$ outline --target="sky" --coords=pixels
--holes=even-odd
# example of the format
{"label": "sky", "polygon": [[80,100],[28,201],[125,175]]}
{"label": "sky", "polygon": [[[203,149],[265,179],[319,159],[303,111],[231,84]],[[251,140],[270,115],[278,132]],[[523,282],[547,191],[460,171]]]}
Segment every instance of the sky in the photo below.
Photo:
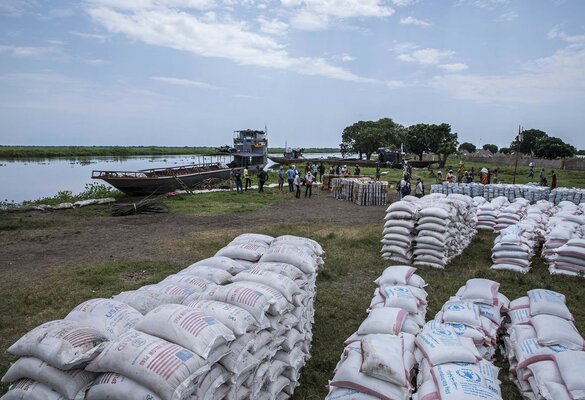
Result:
{"label": "sky", "polygon": [[76,1],[0,0],[0,145],[118,145],[217,146],[231,143],[234,130],[267,128],[270,147],[338,147],[343,129],[360,120],[390,119],[404,126],[420,123],[449,123],[461,142],[508,147],[520,128],[538,129],[585,150],[585,1],[579,0],[94,0]]}

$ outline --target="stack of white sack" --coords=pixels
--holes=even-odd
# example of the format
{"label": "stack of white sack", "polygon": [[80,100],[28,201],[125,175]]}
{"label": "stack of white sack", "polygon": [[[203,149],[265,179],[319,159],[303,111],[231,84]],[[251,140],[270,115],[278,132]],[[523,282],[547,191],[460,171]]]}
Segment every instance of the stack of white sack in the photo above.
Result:
{"label": "stack of white sack", "polygon": [[525,217],[529,203],[526,199],[520,198],[516,199],[506,207],[500,210],[496,220],[496,224],[494,227],[494,232],[499,232],[504,229],[510,226],[515,224]]}
{"label": "stack of white sack", "polygon": [[558,204],[564,201],[568,201],[572,203],[577,204],[585,203],[585,190],[578,188],[570,188],[560,187],[552,190],[549,195],[549,201],[555,204]]}
{"label": "stack of white sack", "polygon": [[[486,201],[482,204],[478,205],[477,210],[477,229],[485,230],[493,232],[497,222],[497,218],[501,211],[510,204],[506,197],[501,196],[495,198],[490,201]],[[477,205],[477,201],[475,197],[474,200]],[[484,197],[478,197],[482,199]]]}
{"label": "stack of white sack", "polygon": [[115,340],[142,320],[142,315],[131,307],[123,303],[110,299],[91,299],[77,306],[62,320],[50,321],[39,326],[28,332],[7,350],[9,353],[21,357],[8,369],[1,382],[14,382],[2,400],[27,398],[66,399],[83,398],[86,389],[94,381],[96,374],[85,369],[86,365],[97,357],[98,355],[110,341]]}
{"label": "stack of white sack", "polygon": [[417,266],[430,266],[436,268],[443,268],[451,259],[460,254],[468,245],[475,234],[476,216],[476,209],[472,200],[469,196],[454,194],[447,196],[439,194],[431,194],[422,198],[416,203],[419,207],[415,228],[416,234],[413,255],[413,264]]}
{"label": "stack of white sack", "polygon": [[556,207],[556,212],[550,217],[546,226],[545,241],[543,246],[541,255],[549,264],[555,254],[554,250],[562,246],[573,238],[578,238],[582,236],[582,228],[585,223],[585,216],[583,216],[585,209],[583,206],[577,206],[570,202],[566,201],[559,203]]}
{"label": "stack of white sack", "polygon": [[382,247],[381,253],[383,258],[403,263],[410,264],[412,261],[412,253],[413,241],[415,233],[415,221],[417,218],[418,206],[416,201],[401,200],[393,203],[387,208],[383,232]]}
{"label": "stack of white sack", "polygon": [[533,203],[539,200],[549,200],[550,189],[547,187],[538,186],[534,184],[514,185],[516,184],[491,184],[485,185],[478,183],[449,183],[445,182],[442,184],[435,184],[431,185],[431,193],[456,194],[462,194],[474,197],[480,196],[489,201],[500,196],[506,197],[510,201],[519,198],[524,198]]}
{"label": "stack of white sack", "polygon": [[386,181],[361,180],[355,185],[354,185],[352,197],[355,204],[362,205],[383,205],[387,204],[388,196],[388,182]]}
{"label": "stack of white sack", "polygon": [[499,329],[502,321],[501,313],[506,311],[509,303],[506,297],[499,293],[499,283],[485,279],[470,279],[443,307],[433,320],[428,322],[417,336],[415,356],[420,367],[417,379],[418,391],[412,396],[413,400],[437,399],[444,400],[501,399],[500,382],[497,377],[498,369],[491,362],[495,352]]}
{"label": "stack of white sack", "polygon": [[408,266],[391,266],[386,269],[376,281],[377,285],[367,316],[356,332],[345,341],[345,349],[329,383],[328,400],[341,399],[388,399],[405,400],[409,399],[413,389],[412,384],[415,372],[414,336],[424,324],[425,319],[427,294],[424,288],[426,284],[422,278],[415,273],[416,268]]}
{"label": "stack of white sack", "polygon": [[535,250],[544,242],[545,228],[548,219],[548,215],[553,206],[547,201],[541,200],[536,204],[528,206],[525,217],[514,225],[509,226],[501,231],[499,235],[494,241],[494,245],[492,249],[492,259],[494,263],[490,268],[497,270],[507,270],[524,273],[530,271],[531,260],[535,253]]}
{"label": "stack of white sack", "polygon": [[528,290],[527,296],[515,300],[510,303],[510,323],[508,327],[508,336],[504,338],[506,356],[510,364],[510,378],[518,387],[524,398],[531,399],[545,399],[564,400],[585,398],[585,384],[581,376],[585,366],[584,340],[572,322],[573,317],[565,303],[565,296],[560,293],[543,289]]}
{"label": "stack of white sack", "polygon": [[354,189],[361,183],[372,179],[368,177],[357,178],[359,177],[355,177],[353,178],[331,178],[331,187],[332,197],[338,199],[350,201],[354,201],[353,193],[357,193]]}
{"label": "stack of white sack", "polygon": [[[575,276],[581,277],[585,276],[585,238],[581,237],[575,237],[570,239],[563,245],[553,251],[554,255],[549,266],[549,270],[551,274],[557,274]],[[582,229],[580,234],[585,234],[585,233]]]}
{"label": "stack of white sack", "polygon": [[[312,333],[316,271],[321,260],[322,248],[313,240],[291,236],[283,236],[276,239],[265,235],[244,234],[226,247],[239,247],[243,250],[232,259],[222,256],[215,256],[198,262],[156,284],[120,294],[114,299],[93,299],[79,305],[64,319],[42,325],[27,334],[9,349],[11,353],[23,357],[9,369],[3,380],[15,382],[3,399],[51,399],[122,400],[132,393],[134,397],[154,400],[199,399],[288,398],[298,383],[299,371],[308,356]],[[242,265],[255,249],[243,242],[263,241],[274,246],[261,246],[274,251],[271,261]],[[227,281],[235,282],[228,285],[219,285]]]}

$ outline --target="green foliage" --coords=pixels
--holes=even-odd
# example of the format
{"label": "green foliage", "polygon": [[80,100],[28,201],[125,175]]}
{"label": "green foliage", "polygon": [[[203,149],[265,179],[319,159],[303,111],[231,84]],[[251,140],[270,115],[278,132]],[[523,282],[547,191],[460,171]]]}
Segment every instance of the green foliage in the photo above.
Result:
{"label": "green foliage", "polygon": [[503,154],[510,154],[512,150],[510,148],[506,147],[503,147],[499,149],[499,152]]}
{"label": "green foliage", "polygon": [[466,151],[469,153],[473,153],[477,151],[477,147],[473,144],[468,142],[463,142],[465,143],[460,144],[458,150],[459,151]]}
{"label": "green foliage", "polygon": [[370,159],[373,154],[381,147],[398,147],[402,141],[403,133],[403,127],[395,123],[389,118],[383,118],[377,121],[359,121],[345,128],[342,134],[342,142],[340,146],[341,153],[344,155],[357,153],[360,160],[365,153],[367,159]]}
{"label": "green foliage", "polygon": [[457,133],[452,133],[450,125],[445,123],[439,125],[431,124],[418,124],[408,127],[405,139],[408,151],[417,155],[421,160],[424,152],[433,152],[439,156],[439,163],[441,167],[444,166],[447,157],[455,152],[457,148]]}
{"label": "green foliage", "polygon": [[511,142],[510,148],[512,151],[519,152],[525,154],[534,154],[539,141],[549,136],[543,131],[536,129],[528,129],[530,130],[525,130],[518,134],[512,143]]}
{"label": "green foliage", "polygon": [[[32,201],[25,201],[21,204],[22,206],[43,204],[54,205],[62,203],[72,203],[78,201],[92,199],[107,198],[111,197],[116,198],[120,198],[124,196],[123,193],[104,184],[94,183],[86,184],[84,190],[78,194],[74,194],[70,191],[60,191],[54,196],[42,198]],[[7,203],[0,203],[0,208],[7,205]]]}
{"label": "green foliage", "polygon": [[484,150],[489,151],[493,154],[497,153],[498,151],[498,146],[494,144],[484,144],[482,148]]}
{"label": "green foliage", "polygon": [[534,152],[535,156],[542,158],[552,159],[559,158],[571,157],[577,152],[575,148],[571,145],[564,143],[560,138],[554,137],[547,137],[540,140],[535,147]]}

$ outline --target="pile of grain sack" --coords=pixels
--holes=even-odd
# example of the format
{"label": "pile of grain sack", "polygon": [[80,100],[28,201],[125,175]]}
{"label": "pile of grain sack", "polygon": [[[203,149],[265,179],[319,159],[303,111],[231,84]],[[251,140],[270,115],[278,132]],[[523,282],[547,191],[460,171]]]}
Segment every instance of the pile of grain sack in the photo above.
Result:
{"label": "pile of grain sack", "polygon": [[356,177],[352,178],[331,178],[331,190],[333,198],[350,201],[356,204],[361,205],[385,205],[388,201],[388,181],[375,181],[367,177]]}
{"label": "pile of grain sack", "polygon": [[[551,190],[547,187],[538,186],[534,184],[492,184],[484,185],[480,183],[445,183],[431,185],[431,193],[456,194],[463,194],[472,197],[482,197],[489,201],[501,196],[505,197],[510,201],[519,198],[525,198],[531,202],[535,202],[539,200],[548,200],[551,194]],[[569,191],[573,190],[564,188]]]}
{"label": "pile of grain sack", "polygon": [[540,200],[547,200],[556,205],[565,200],[577,205],[585,202],[585,189],[560,187],[552,190],[547,187],[538,186],[535,184],[516,185],[510,184],[493,184],[483,185],[479,183],[445,183],[431,185],[431,193],[455,194],[464,194],[473,197],[480,196],[490,201],[498,197],[502,196],[511,201],[517,198],[524,198],[534,203]]}
{"label": "pile of grain sack", "polygon": [[348,399],[364,400],[383,399],[387,400],[426,399],[451,400],[501,400],[497,368],[491,363],[502,318],[501,311],[507,309],[509,301],[498,292],[499,284],[490,280],[472,279],[450,299],[432,321],[424,322],[427,295],[424,280],[415,273],[416,269],[408,266],[393,266],[386,269],[376,281],[377,285],[367,316],[356,332],[346,340],[344,350],[330,382],[327,400]]}
{"label": "pile of grain sack", "polygon": [[322,262],[322,250],[318,243],[309,239],[293,236],[272,237],[258,234],[242,234],[212,257],[198,262],[156,284],[120,294],[111,299],[91,299],[77,306],[62,320],[48,322],[30,331],[9,348],[7,352],[20,357],[1,380],[13,383],[1,400],[24,399],[59,400],[63,399],[110,400],[133,398],[154,400],[199,399],[285,399],[291,396],[298,383],[300,370],[308,358],[312,335],[316,273]]}
{"label": "pile of grain sack", "polygon": [[453,258],[461,253],[468,245],[476,232],[476,205],[469,196],[452,194],[448,196],[436,193],[419,198],[407,196],[400,201],[393,203],[387,208],[383,233],[381,254],[383,258],[418,266],[429,266],[442,269]]}
{"label": "pile of grain sack", "polygon": [[499,292],[499,283],[485,279],[470,279],[443,306],[434,319],[426,323],[416,338],[416,357],[419,367],[417,382],[418,389],[412,399],[417,400],[435,399],[442,400],[501,400],[500,382],[497,377],[499,369],[492,364],[503,319],[502,314],[508,310],[509,300]]}
{"label": "pile of grain sack", "polygon": [[506,356],[510,364],[510,378],[517,386],[524,399],[534,399],[572,400],[585,398],[585,382],[582,375],[585,370],[585,342],[573,323],[573,318],[565,302],[565,296],[560,293],[543,289],[528,290],[527,296],[515,300],[510,303],[510,322],[507,326],[508,336],[504,338]]}
{"label": "pile of grain sack", "polygon": [[334,375],[329,382],[328,400],[347,399],[389,399],[404,400],[409,399],[414,388],[412,384],[415,373],[416,362],[415,357],[415,336],[425,322],[427,293],[424,289],[426,283],[419,275],[415,274],[416,268],[408,266],[393,266],[387,268],[376,281],[377,285],[369,308],[367,318],[362,322],[357,331],[345,341],[345,348],[335,370]]}
{"label": "pile of grain sack", "polygon": [[[571,202],[564,201],[555,206],[552,202],[541,200],[530,206],[525,199],[517,199],[507,205],[500,197],[478,207],[478,218],[481,222],[482,229],[490,229],[489,225],[494,224],[492,229],[500,234],[495,238],[492,250],[493,269],[500,270],[508,270],[525,273],[530,270],[532,258],[542,245],[541,257],[549,264],[549,269],[552,274],[563,274],[575,276],[582,276],[585,271],[585,209],[585,204],[578,206]],[[490,221],[486,218],[489,212]]]}

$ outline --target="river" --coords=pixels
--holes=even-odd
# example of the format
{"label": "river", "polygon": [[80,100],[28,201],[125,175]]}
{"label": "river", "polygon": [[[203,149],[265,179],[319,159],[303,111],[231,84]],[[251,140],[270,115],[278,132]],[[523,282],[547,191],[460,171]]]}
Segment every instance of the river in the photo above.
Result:
{"label": "river", "polygon": [[[210,161],[211,156],[191,155],[180,155],[170,156],[141,156],[124,158],[114,157],[95,157],[81,160],[73,160],[69,158],[13,160],[0,160],[0,201],[18,203],[28,200],[35,200],[56,195],[59,191],[69,191],[74,194],[78,194],[84,191],[86,185],[94,183],[109,185],[102,181],[90,179],[92,170],[126,170],[126,171],[192,164],[203,160]],[[341,155],[330,153],[324,154],[320,153],[308,154],[304,157],[311,158],[316,158]],[[232,160],[227,156],[226,162]]]}

